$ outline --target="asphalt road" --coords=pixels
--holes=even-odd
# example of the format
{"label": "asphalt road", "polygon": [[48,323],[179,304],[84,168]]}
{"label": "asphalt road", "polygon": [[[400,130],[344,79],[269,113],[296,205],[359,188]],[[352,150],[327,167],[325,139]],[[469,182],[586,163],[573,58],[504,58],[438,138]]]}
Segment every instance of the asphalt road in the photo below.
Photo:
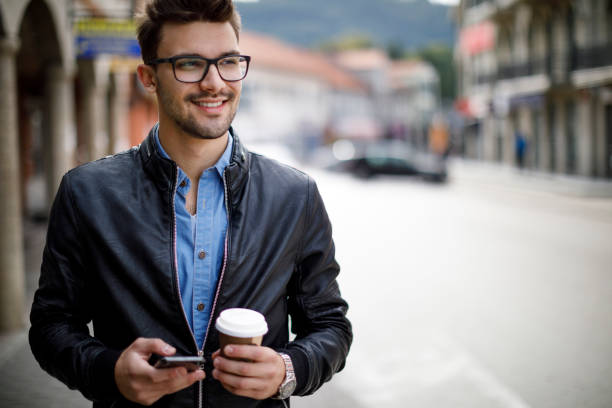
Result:
{"label": "asphalt road", "polygon": [[[315,407],[524,408],[609,408],[612,404],[612,326],[612,199],[584,197],[583,184],[557,183],[514,172],[492,173],[484,167],[459,166],[447,185],[434,185],[403,178],[377,178],[365,181],[348,176],[313,171],[333,223],[338,259],[342,267],[340,286],[350,305],[349,316],[354,325],[355,340],[345,369],[313,396],[292,399],[293,407]],[[43,372],[29,354],[24,331],[0,336],[0,407],[88,407],[90,403]],[[30,226],[26,231],[28,287],[34,287],[45,228]]]}
{"label": "asphalt road", "polygon": [[319,186],[334,224],[338,259],[342,266],[340,285],[351,306],[349,315],[354,324],[355,340],[346,369],[317,395],[297,401],[295,406],[412,407],[610,408],[612,402],[612,199],[573,195],[571,186],[559,193],[562,184],[511,171],[489,174],[487,169],[459,165],[451,182],[445,186],[426,184],[413,180],[387,177],[364,181],[345,176],[318,174]]}

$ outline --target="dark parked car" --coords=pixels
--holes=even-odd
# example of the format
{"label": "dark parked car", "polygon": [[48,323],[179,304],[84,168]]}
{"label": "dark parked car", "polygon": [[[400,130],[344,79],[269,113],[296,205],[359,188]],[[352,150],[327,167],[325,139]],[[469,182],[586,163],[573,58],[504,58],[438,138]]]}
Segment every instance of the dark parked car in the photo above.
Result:
{"label": "dark parked car", "polygon": [[404,143],[392,142],[379,142],[375,144],[365,145],[355,149],[355,153],[349,158],[337,161],[330,168],[337,171],[348,171],[359,177],[368,178],[381,174],[388,175],[403,175],[420,177],[426,181],[443,182],[447,180],[446,158],[426,152],[417,151]]}

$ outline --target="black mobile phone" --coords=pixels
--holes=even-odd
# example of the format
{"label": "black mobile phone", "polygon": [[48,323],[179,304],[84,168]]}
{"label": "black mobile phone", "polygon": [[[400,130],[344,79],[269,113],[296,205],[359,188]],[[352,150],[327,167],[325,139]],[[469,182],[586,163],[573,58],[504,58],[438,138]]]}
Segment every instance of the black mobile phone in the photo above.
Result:
{"label": "black mobile phone", "polygon": [[161,357],[153,364],[155,368],[163,368],[184,367],[190,372],[197,370],[204,362],[204,358],[200,356],[168,356],[166,357]]}

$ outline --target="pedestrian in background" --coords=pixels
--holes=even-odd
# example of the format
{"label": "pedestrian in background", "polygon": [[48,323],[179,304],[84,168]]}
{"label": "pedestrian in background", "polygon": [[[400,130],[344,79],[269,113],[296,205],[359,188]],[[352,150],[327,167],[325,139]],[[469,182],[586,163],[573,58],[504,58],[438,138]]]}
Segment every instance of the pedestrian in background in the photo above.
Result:
{"label": "pedestrian in background", "polygon": [[[138,67],[138,77],[145,89],[158,97],[159,121],[139,147],[72,169],[63,178],[52,209],[40,277],[31,312],[30,345],[42,368],[93,401],[95,407],[125,407],[137,404],[165,407],[263,407],[282,406],[281,398],[312,393],[343,367],[352,339],[351,325],[346,317],[347,304],[340,296],[331,226],[315,183],[304,173],[248,151],[231,127],[251,58],[239,50],[240,19],[230,0],[151,0],[137,31],[144,63]],[[220,356],[218,333],[213,323],[222,310],[234,307],[251,308],[264,314],[269,328],[261,346],[227,346]],[[147,361],[153,355],[201,355],[205,363],[192,373],[183,368],[156,369]],[[296,337],[289,342],[289,317]]]}
{"label": "pedestrian in background", "polygon": [[428,139],[429,137],[429,150],[438,156],[446,158],[448,154],[450,144],[448,127],[445,120],[439,113],[433,118],[429,128]]}
{"label": "pedestrian in background", "polygon": [[527,141],[523,133],[517,130],[515,133],[515,149],[516,159],[518,167],[522,170],[524,168],[526,151],[527,149]]}

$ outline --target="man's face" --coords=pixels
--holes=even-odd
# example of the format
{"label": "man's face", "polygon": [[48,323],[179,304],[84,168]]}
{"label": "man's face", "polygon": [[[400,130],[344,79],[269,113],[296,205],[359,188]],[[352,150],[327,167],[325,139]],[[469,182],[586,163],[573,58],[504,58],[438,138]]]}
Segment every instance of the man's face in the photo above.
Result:
{"label": "man's face", "polygon": [[[167,121],[171,125],[194,137],[205,139],[213,139],[223,136],[229,128],[236,113],[241,93],[242,82],[226,82],[222,80],[215,66],[211,65],[204,79],[196,83],[183,83],[175,80],[170,62],[157,65],[156,74],[160,121]],[[161,31],[161,39],[157,53],[157,58],[166,58],[181,55],[197,55],[211,59],[230,54],[239,54],[237,38],[230,23],[191,22],[187,24],[165,24]]]}

